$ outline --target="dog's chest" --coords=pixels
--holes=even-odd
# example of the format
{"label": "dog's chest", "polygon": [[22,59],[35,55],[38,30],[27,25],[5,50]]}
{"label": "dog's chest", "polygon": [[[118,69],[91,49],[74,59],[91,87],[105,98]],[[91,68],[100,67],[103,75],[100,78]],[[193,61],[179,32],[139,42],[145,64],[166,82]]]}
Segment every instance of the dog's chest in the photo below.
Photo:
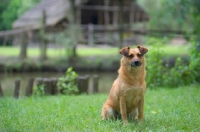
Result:
{"label": "dog's chest", "polygon": [[127,91],[124,91],[124,96],[126,103],[127,107],[130,108],[137,107],[137,105],[143,95],[143,88],[138,88],[132,87],[125,90]]}

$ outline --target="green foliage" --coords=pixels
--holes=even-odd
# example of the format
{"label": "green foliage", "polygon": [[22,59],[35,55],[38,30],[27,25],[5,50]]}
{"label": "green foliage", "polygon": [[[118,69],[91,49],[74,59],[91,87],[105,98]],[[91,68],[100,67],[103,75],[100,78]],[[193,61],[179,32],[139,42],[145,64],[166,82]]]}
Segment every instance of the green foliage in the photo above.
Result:
{"label": "green foliage", "polygon": [[6,7],[1,6],[3,7],[0,6],[0,11],[2,7],[3,8],[5,9],[2,12],[1,19],[0,20],[2,20],[0,24],[0,28],[1,26],[0,30],[7,30],[12,28],[12,23],[19,17],[24,14],[27,10],[31,8],[37,3],[41,1],[42,0],[10,0],[10,3],[9,4],[4,2],[5,6]]}
{"label": "green foliage", "polygon": [[68,95],[74,94],[78,93],[78,88],[76,84],[76,80],[78,76],[78,74],[74,71],[73,71],[72,67],[69,67],[65,73],[65,76],[59,78],[57,84],[58,88],[61,92],[62,93]]}
{"label": "green foliage", "polygon": [[166,73],[164,73],[163,77],[164,81],[163,79],[163,85],[170,87],[176,87],[181,86],[188,85],[192,83],[194,78],[193,77],[188,65],[185,65],[181,59],[182,58],[177,58],[176,62],[174,67],[170,68]]}
{"label": "green foliage", "polygon": [[2,22],[5,27],[5,29],[11,29],[12,27],[12,22],[18,18],[18,10],[21,6],[21,0],[11,0],[10,4],[8,6],[3,13],[2,16],[3,21]]}
{"label": "green foliage", "polygon": [[33,96],[39,96],[40,97],[45,95],[45,90],[44,92],[45,85],[43,84],[36,86],[33,88]]}
{"label": "green foliage", "polygon": [[153,0],[149,1],[145,0],[139,0],[138,3],[143,6],[143,8],[147,11],[150,16],[150,21],[149,23],[151,28],[154,29],[173,30],[182,30],[190,32],[192,32],[194,28],[194,25],[190,23],[192,23],[192,19],[191,9],[195,7],[199,7],[199,5],[192,4],[193,2],[194,1],[198,1],[200,0]]}
{"label": "green foliage", "polygon": [[1,0],[0,5],[0,23],[1,21],[0,26],[0,30],[5,30],[6,28],[4,24],[1,23],[4,21],[3,16],[4,15],[2,15],[4,11],[7,7],[10,1],[11,0]]}
{"label": "green foliage", "polygon": [[56,42],[56,43],[60,44],[65,47],[65,53],[67,57],[71,57],[73,53],[72,54],[73,43],[71,42],[73,42],[71,38],[68,36],[66,32],[59,32],[61,33],[57,33],[55,36],[54,34]]}
{"label": "green foliage", "polygon": [[200,106],[200,89],[196,86],[191,86],[174,89],[161,88],[157,90],[151,90],[147,89],[145,96],[144,115],[144,123],[134,122],[130,122],[126,127],[122,126],[121,120],[102,121],[100,115],[102,106],[106,99],[108,95],[102,95],[94,94],[96,95],[65,96],[53,96],[33,98],[21,98],[17,100],[13,98],[0,98],[0,131],[6,132],[21,131],[26,131],[35,132],[39,131],[46,132],[52,131],[71,132],[130,132],[134,131],[151,132],[160,132],[158,131],[169,132],[183,131],[199,132],[200,130],[199,124],[200,120],[200,114],[199,110]]}
{"label": "green foliage", "polygon": [[193,73],[194,79],[196,82],[200,83],[200,73],[199,75],[200,71],[200,36],[199,38],[200,34],[200,14],[199,16],[200,12],[200,1],[198,0],[194,0],[190,2],[192,3],[192,4],[191,11],[192,9],[193,22],[195,29],[194,27],[195,36],[193,42],[192,40],[192,44],[190,54],[190,62],[189,67],[192,72]]}
{"label": "green foliage", "polygon": [[199,25],[200,21],[200,14],[199,16],[200,12],[200,7],[199,9],[200,5],[200,1],[198,0],[192,0],[191,3],[191,11],[192,9],[191,13],[192,11],[193,20],[194,28],[194,32],[197,33],[197,37],[200,33],[200,23]]}
{"label": "green foliage", "polygon": [[200,37],[198,37],[195,42],[194,40],[192,43],[190,54],[190,63],[189,67],[192,72],[192,73],[194,77],[196,82],[197,81],[199,84],[200,82],[200,73],[199,75],[200,71]]}
{"label": "green foliage", "polygon": [[153,87],[151,88],[155,87],[162,86],[163,82],[162,77],[163,79],[163,72],[165,71],[165,67],[163,65],[163,59],[162,59],[164,55],[163,51],[161,50],[162,44],[160,41],[154,38],[151,38],[148,43],[148,44],[152,46],[151,50],[151,54],[148,55],[147,62],[147,77],[146,82],[147,80],[148,87]]}
{"label": "green foliage", "polygon": [[148,54],[147,59],[147,76],[146,80],[147,82],[147,86],[151,88],[164,87],[177,87],[185,85],[188,85],[194,82],[194,78],[193,71],[188,65],[184,64],[180,57],[177,58],[174,66],[170,68],[168,64],[164,65],[163,64],[163,58],[166,54],[161,50],[162,45],[162,41],[161,41],[158,39],[150,39],[149,44],[150,45],[152,45],[151,52],[151,54]]}

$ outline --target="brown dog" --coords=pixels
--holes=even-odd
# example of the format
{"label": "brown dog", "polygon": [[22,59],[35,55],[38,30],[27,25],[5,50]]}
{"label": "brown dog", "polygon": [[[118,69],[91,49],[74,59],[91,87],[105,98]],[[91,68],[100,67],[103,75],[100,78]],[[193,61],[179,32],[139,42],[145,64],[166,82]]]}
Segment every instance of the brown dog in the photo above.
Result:
{"label": "brown dog", "polygon": [[136,47],[138,48],[130,49],[130,47],[126,47],[121,49],[120,52],[123,56],[121,60],[121,65],[118,71],[119,76],[118,77],[114,82],[110,91],[110,93],[107,100],[104,105],[102,109],[102,116],[103,120],[112,118],[116,119],[118,114],[121,114],[121,117],[124,125],[128,123],[128,117],[132,119],[133,121],[136,117],[137,113],[139,113],[138,117],[139,121],[143,119],[144,97],[144,95],[146,90],[145,75],[146,77],[145,64],[145,59],[144,54],[148,52],[148,49],[144,47],[140,46]]}

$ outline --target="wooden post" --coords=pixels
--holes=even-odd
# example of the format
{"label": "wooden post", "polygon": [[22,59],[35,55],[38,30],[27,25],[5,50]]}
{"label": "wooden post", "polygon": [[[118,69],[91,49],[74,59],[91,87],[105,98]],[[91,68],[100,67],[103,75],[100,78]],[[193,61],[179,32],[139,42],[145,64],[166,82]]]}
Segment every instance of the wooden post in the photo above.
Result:
{"label": "wooden post", "polygon": [[34,79],[36,80],[36,85],[38,86],[43,84],[43,78],[38,78]]}
{"label": "wooden post", "polygon": [[79,76],[77,82],[78,87],[79,91],[79,93],[88,93],[89,79],[89,75],[84,75],[86,76]]}
{"label": "wooden post", "polygon": [[98,75],[94,75],[93,78],[93,93],[98,93],[99,91],[98,90],[98,86],[99,76]]}
{"label": "wooden post", "polygon": [[88,43],[89,45],[93,45],[94,44],[94,40],[93,35],[94,31],[93,33],[94,29],[93,24],[88,24]]}
{"label": "wooden post", "polygon": [[52,90],[51,79],[47,78],[45,78],[44,77],[43,82],[45,86],[44,87],[45,95],[52,95]]}
{"label": "wooden post", "polygon": [[[106,29],[107,29],[110,23],[109,12],[110,11],[106,10],[104,12],[104,17],[105,21],[104,19]],[[109,7],[109,0],[104,0],[104,3],[105,7]],[[105,41],[108,42],[109,40],[108,39],[109,33],[105,32]]]}
{"label": "wooden post", "polygon": [[119,48],[120,50],[123,46],[123,38],[124,40],[123,35],[123,19],[124,15],[123,17],[123,11],[124,1],[122,0],[118,0],[119,2],[119,9],[120,7],[119,12]]}
{"label": "wooden post", "polygon": [[43,19],[42,24],[42,30],[41,28],[42,32],[40,37],[42,38],[41,47],[41,60],[46,60],[47,58],[46,54],[47,48],[47,41],[45,37],[45,32],[46,34],[45,30],[46,32],[46,12],[44,9],[43,12],[42,11],[43,15],[42,21]]}
{"label": "wooden post", "polygon": [[33,92],[33,88],[34,78],[29,78],[27,84],[25,94],[25,96],[31,96]]}
{"label": "wooden post", "polygon": [[130,18],[129,22],[130,26],[130,28],[134,21],[134,6],[135,8],[134,4],[135,4],[133,0],[131,3],[131,4],[130,8],[131,6],[130,14],[129,18]]}
{"label": "wooden post", "polygon": [[20,54],[20,59],[25,59],[27,56],[27,52],[28,38],[28,34],[26,33],[22,33],[20,36],[21,41],[20,39],[21,44],[20,42],[21,49]]}
{"label": "wooden post", "polygon": [[[118,23],[118,18],[119,20],[118,15],[119,17],[118,12],[120,11],[116,10],[118,11],[113,11],[113,24],[114,28],[119,28]],[[119,41],[119,34],[118,36],[119,33],[114,32],[112,35],[113,38],[116,42]],[[117,46],[117,45],[116,44],[116,46]]]}
{"label": "wooden post", "polygon": [[139,18],[140,14],[139,11],[136,11],[135,15],[136,13],[136,20],[134,21],[138,22],[140,21]]}
{"label": "wooden post", "polygon": [[79,5],[76,9],[76,24],[81,24],[81,8],[79,8]]}
{"label": "wooden post", "polygon": [[118,25],[118,11],[113,11],[113,25]]}
{"label": "wooden post", "polygon": [[[107,10],[105,10],[104,13],[105,24],[106,26],[109,25],[110,21],[109,16],[109,11]],[[104,4],[107,8],[109,5],[109,0],[104,0]]]}
{"label": "wooden post", "polygon": [[15,79],[15,84],[14,93],[14,97],[18,99],[19,97],[20,84],[20,80],[18,78],[16,81]]}
{"label": "wooden post", "polygon": [[78,18],[77,14],[78,16],[77,12],[78,14],[77,10],[75,0],[70,0],[71,14],[70,26],[72,26],[72,28],[73,32],[72,30],[73,35],[72,33],[73,37],[72,35],[73,40],[72,45],[72,57],[76,57],[77,56],[76,51],[76,47],[78,42],[76,38],[77,34],[76,28],[77,24],[77,18],[78,20],[77,16]]}
{"label": "wooden post", "polygon": [[1,86],[1,82],[0,84],[0,97],[3,97],[3,91]]}
{"label": "wooden post", "polygon": [[51,85],[52,89],[52,95],[54,95],[58,94],[57,84],[58,80],[57,78],[51,78],[51,83],[52,87]]}
{"label": "wooden post", "polygon": [[5,36],[3,42],[3,46],[6,46],[6,44],[8,40],[8,36]]}

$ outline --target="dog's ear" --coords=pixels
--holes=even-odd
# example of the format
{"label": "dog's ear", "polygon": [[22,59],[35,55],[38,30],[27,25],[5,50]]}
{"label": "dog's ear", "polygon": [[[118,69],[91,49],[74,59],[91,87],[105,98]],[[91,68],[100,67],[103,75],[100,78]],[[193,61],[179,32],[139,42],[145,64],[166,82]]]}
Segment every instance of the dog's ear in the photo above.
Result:
{"label": "dog's ear", "polygon": [[121,49],[119,53],[125,56],[128,56],[130,47],[125,47]]}
{"label": "dog's ear", "polygon": [[148,49],[144,47],[139,45],[137,48],[139,49],[140,53],[144,55],[144,54],[148,52]]}

